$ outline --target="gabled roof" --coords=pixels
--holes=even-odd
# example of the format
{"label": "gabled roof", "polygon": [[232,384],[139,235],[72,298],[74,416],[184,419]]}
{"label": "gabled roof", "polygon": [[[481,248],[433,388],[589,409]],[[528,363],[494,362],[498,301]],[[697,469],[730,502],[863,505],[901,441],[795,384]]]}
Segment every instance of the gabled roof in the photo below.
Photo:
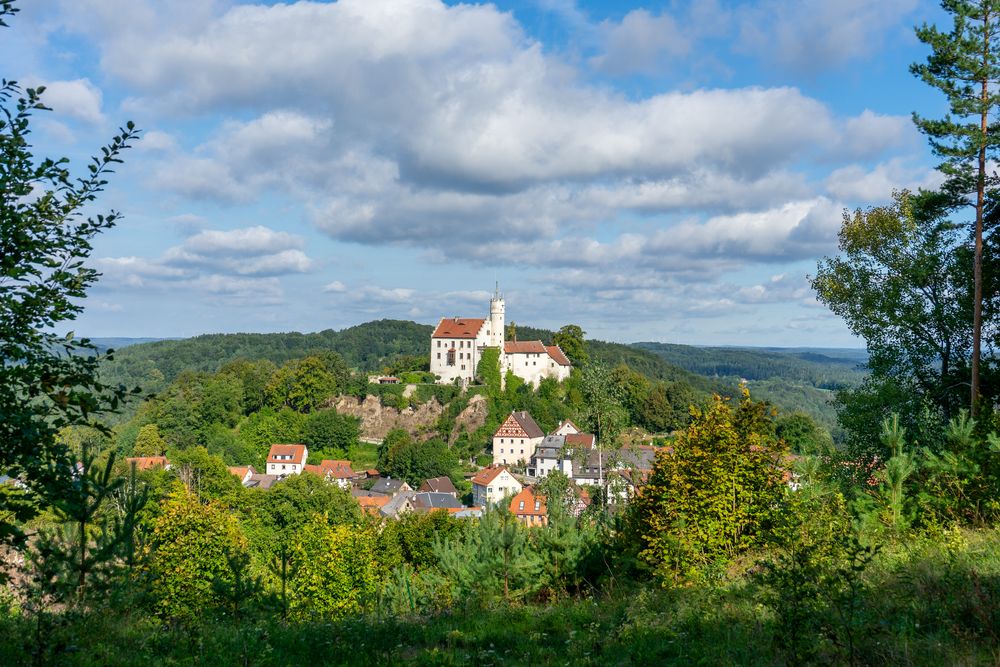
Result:
{"label": "gabled roof", "polygon": [[254,488],[269,489],[275,482],[279,480],[279,476],[275,475],[255,473],[250,478],[244,485],[248,488]]}
{"label": "gabled roof", "polygon": [[556,435],[558,431],[566,427],[572,428],[572,433],[581,433],[582,429],[577,426],[573,421],[568,419],[561,422],[553,432],[549,435]]}
{"label": "gabled roof", "polygon": [[356,476],[352,468],[350,460],[335,460],[323,459],[319,465],[313,465],[305,464],[304,470],[327,478],[336,479],[352,479]]}
{"label": "gabled roof", "polygon": [[520,432],[512,434],[515,437],[522,437],[531,439],[544,437],[544,433],[527,411],[522,411],[511,413],[494,434],[494,438],[509,434],[503,431],[515,430]]}
{"label": "gabled roof", "polygon": [[507,470],[505,466],[490,466],[479,471],[476,475],[472,477],[472,483],[482,486],[487,486],[493,482],[501,473]]}
{"label": "gabled roof", "polygon": [[397,516],[400,511],[408,508],[412,510],[413,506],[409,495],[405,493],[400,493],[389,500],[380,508],[380,512],[384,515],[391,517]]}
{"label": "gabled roof", "polygon": [[429,492],[453,494],[457,494],[457,490],[449,477],[445,476],[426,479],[417,491],[422,492]]}
{"label": "gabled roof", "polygon": [[541,341],[526,341],[522,342],[514,341],[508,341],[504,343],[504,354],[523,354],[532,353],[547,354],[547,349]]}
{"label": "gabled roof", "polygon": [[129,464],[135,463],[136,469],[141,471],[151,469],[155,467],[161,467],[165,469],[170,466],[168,459],[164,456],[152,456],[148,457],[130,457],[126,459]]}
{"label": "gabled roof", "polygon": [[576,433],[574,434],[567,434],[565,437],[566,446],[592,448],[595,446],[595,437],[593,434],[583,433]]}
{"label": "gabled roof", "polygon": [[[304,464],[306,449],[305,445],[299,444],[272,444],[268,454],[267,463]],[[291,455],[291,459],[284,458],[282,459],[274,458],[277,456],[288,456]]]}
{"label": "gabled roof", "polygon": [[377,493],[390,494],[394,494],[402,490],[405,484],[408,490],[410,488],[404,480],[389,478],[379,478],[372,486],[370,490]]}
{"label": "gabled roof", "polygon": [[228,471],[242,481],[247,478],[247,474],[255,474],[256,470],[251,466],[229,466]]}
{"label": "gabled roof", "polygon": [[379,510],[387,504],[390,500],[390,498],[383,496],[364,496],[356,498],[362,510],[372,514],[378,514]]}
{"label": "gabled roof", "polygon": [[[546,498],[542,495],[535,495],[530,487],[524,487],[521,492],[514,496],[509,506],[510,512],[516,516],[543,516],[547,515]],[[520,506],[523,502],[523,508]]]}
{"label": "gabled roof", "polygon": [[545,349],[551,358],[557,363],[564,366],[571,366],[571,362],[558,345],[554,345],[552,346],[546,346]]}
{"label": "gabled roof", "polygon": [[486,319],[478,318],[459,318],[442,318],[431,337],[434,338],[475,339],[482,328]]}
{"label": "gabled roof", "polygon": [[413,494],[411,501],[414,507],[418,509],[448,509],[461,508],[462,504],[453,496],[447,493],[439,493],[422,492]]}

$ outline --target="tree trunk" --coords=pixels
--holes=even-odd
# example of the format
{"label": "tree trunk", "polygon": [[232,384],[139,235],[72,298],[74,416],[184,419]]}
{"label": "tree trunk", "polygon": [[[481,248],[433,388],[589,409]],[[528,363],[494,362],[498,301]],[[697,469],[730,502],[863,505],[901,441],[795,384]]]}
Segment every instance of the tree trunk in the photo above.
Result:
{"label": "tree trunk", "polygon": [[[985,188],[986,156],[986,147],[988,123],[988,90],[989,81],[985,73],[981,83],[981,132],[978,165],[974,259],[973,346],[972,351],[970,413],[974,418],[977,414],[980,395],[980,371],[983,283],[982,274],[983,244],[983,223]],[[989,15],[984,17],[983,48],[983,71],[987,72],[990,40]]]}

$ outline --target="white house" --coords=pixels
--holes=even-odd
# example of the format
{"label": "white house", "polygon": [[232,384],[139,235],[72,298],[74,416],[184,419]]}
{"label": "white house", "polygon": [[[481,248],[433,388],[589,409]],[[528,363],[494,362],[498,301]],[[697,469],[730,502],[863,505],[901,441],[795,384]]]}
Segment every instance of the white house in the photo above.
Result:
{"label": "white house", "polygon": [[505,497],[519,493],[523,488],[520,482],[512,476],[505,467],[490,466],[481,470],[472,478],[473,496],[473,505],[483,507],[501,502]]}
{"label": "white house", "polygon": [[489,318],[442,318],[432,334],[430,352],[430,372],[438,376],[438,383],[449,384],[457,381],[465,385],[473,381],[484,348],[490,347],[497,348],[500,353],[501,379],[509,370],[526,382],[537,387],[543,378],[551,377],[561,381],[569,377],[572,364],[558,346],[546,346],[540,341],[516,342],[505,342],[504,337],[505,302],[498,288],[490,302]]}
{"label": "white house", "polygon": [[544,433],[527,411],[512,412],[493,435],[493,465],[502,465],[522,463],[527,463],[535,449],[541,442],[544,437]]}
{"label": "white house", "polygon": [[567,420],[560,423],[559,426],[549,435],[565,435],[578,434],[584,432],[571,421],[571,420]]}
{"label": "white house", "polygon": [[303,472],[308,453],[306,445],[301,444],[273,444],[270,449],[266,463],[266,474],[282,477]]}
{"label": "white house", "polygon": [[545,437],[535,450],[529,462],[527,471],[530,476],[537,477],[544,477],[554,470],[558,470],[571,479],[576,479],[576,474],[580,466],[579,461],[589,460],[597,442],[593,434],[581,433],[568,433],[561,435],[550,435]]}

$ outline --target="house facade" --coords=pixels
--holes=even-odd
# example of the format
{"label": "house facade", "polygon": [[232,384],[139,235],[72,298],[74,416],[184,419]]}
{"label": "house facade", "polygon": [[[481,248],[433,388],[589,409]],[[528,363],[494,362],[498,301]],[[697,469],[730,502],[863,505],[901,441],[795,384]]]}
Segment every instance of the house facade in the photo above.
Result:
{"label": "house facade", "polygon": [[318,475],[328,482],[333,483],[344,489],[350,489],[354,479],[359,476],[353,471],[350,460],[337,460],[323,459],[319,465],[305,464],[304,471]]}
{"label": "house facade", "polygon": [[282,477],[303,472],[308,454],[307,446],[301,444],[273,444],[270,449],[266,463],[266,474]]}
{"label": "house facade", "polygon": [[543,495],[536,495],[531,487],[524,487],[521,492],[512,498],[509,507],[511,513],[521,522],[528,526],[546,526],[548,522],[546,499]]}
{"label": "house facade", "polygon": [[456,382],[466,385],[474,381],[477,367],[484,349],[488,347],[497,348],[500,353],[501,379],[510,371],[536,388],[542,379],[550,377],[560,381],[569,377],[572,366],[569,360],[558,346],[546,346],[540,341],[521,342],[504,340],[505,302],[498,288],[490,302],[489,318],[442,318],[432,334],[430,352],[430,372],[438,377],[438,383],[449,384]]}
{"label": "house facade", "polygon": [[493,465],[526,464],[544,437],[544,433],[527,411],[512,412],[493,435]]}
{"label": "house facade", "polygon": [[505,497],[519,493],[524,486],[503,466],[491,466],[481,470],[472,478],[473,498],[473,506],[484,507],[501,502]]}

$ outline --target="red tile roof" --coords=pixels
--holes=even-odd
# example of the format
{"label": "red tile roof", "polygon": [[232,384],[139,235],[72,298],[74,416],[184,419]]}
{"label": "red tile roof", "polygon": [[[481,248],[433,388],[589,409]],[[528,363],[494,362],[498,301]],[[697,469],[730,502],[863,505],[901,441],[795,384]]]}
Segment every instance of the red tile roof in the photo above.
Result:
{"label": "red tile roof", "polygon": [[390,498],[386,496],[378,497],[366,496],[356,498],[362,510],[372,514],[378,514],[380,509],[386,505],[389,502]]}
{"label": "red tile roof", "polygon": [[323,459],[319,465],[314,465],[306,464],[303,470],[325,477],[329,477],[335,479],[352,479],[356,476],[352,468],[350,460],[335,460]]}
{"label": "red tile roof", "polygon": [[449,477],[445,476],[426,479],[417,491],[422,492],[436,492],[456,494],[457,490]]}
{"label": "red tile roof", "polygon": [[252,474],[256,474],[255,469],[251,466],[229,466],[228,471],[234,475],[242,481],[246,476],[248,472]]}
{"label": "red tile roof", "polygon": [[593,434],[583,433],[565,434],[565,445],[581,445],[589,448],[593,448],[595,444],[595,437]]}
{"label": "red tile roof", "polygon": [[130,457],[126,459],[130,464],[135,463],[137,470],[148,470],[155,467],[161,467],[166,468],[169,464],[169,462],[165,456],[152,456],[150,457]]}
{"label": "red tile roof", "polygon": [[504,343],[504,350],[505,354],[523,354],[532,353],[547,354],[547,349],[542,342],[537,340],[533,341],[518,342],[516,341]]}
{"label": "red tile roof", "polygon": [[506,466],[490,466],[479,471],[471,480],[473,484],[478,484],[482,486],[487,486],[493,482],[502,472],[506,471]]}
{"label": "red tile roof", "polygon": [[[516,516],[543,516],[547,515],[546,498],[542,495],[535,495],[530,487],[524,487],[520,493],[513,497],[509,506],[510,512]],[[535,504],[538,500],[538,505],[537,510]],[[523,508],[520,506],[523,501]]]}
{"label": "red tile roof", "polygon": [[557,363],[564,366],[571,366],[571,362],[558,345],[546,346],[545,349],[551,358]]}
{"label": "red tile roof", "polygon": [[479,318],[442,318],[434,332],[431,338],[451,338],[460,339],[475,338],[484,325],[485,319]]}
{"label": "red tile roof", "polygon": [[[299,444],[273,444],[270,449],[267,461],[269,463],[280,463],[305,464],[305,445]],[[287,456],[291,455],[292,459],[277,459],[276,456]]]}

